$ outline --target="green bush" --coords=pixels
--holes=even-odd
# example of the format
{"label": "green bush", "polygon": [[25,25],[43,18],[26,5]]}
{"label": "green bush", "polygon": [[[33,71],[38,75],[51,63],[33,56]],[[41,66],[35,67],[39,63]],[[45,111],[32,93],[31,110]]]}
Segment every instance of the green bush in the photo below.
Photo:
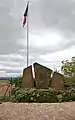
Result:
{"label": "green bush", "polygon": [[53,102],[57,102],[58,101],[57,96],[55,91],[46,90],[45,88],[45,90],[41,89],[40,90],[38,89],[28,89],[22,90],[24,89],[18,89],[18,87],[16,91],[14,88],[13,92],[14,91],[10,99],[10,101],[17,102],[38,102],[39,103],[44,102],[42,103],[46,102],[49,103]]}
{"label": "green bush", "polygon": [[66,90],[62,91],[63,90],[48,89],[27,89],[23,90],[23,89],[16,88],[15,90],[14,88],[12,95],[11,94],[10,101],[13,102],[30,102],[45,103],[51,103],[64,102],[75,101],[75,89]]}
{"label": "green bush", "polygon": [[51,88],[47,89],[25,89],[25,90],[21,88],[17,87],[15,88],[14,88],[10,97],[8,96],[1,96],[0,98],[0,102],[26,102],[30,103],[34,102],[39,103],[53,103],[62,102],[66,102],[75,101],[75,89],[74,88],[70,88],[72,89],[61,91],[63,90],[56,90]]}
{"label": "green bush", "polygon": [[14,85],[16,86],[14,87],[20,87],[21,88],[22,77],[20,76],[17,77],[9,79],[9,84]]}
{"label": "green bush", "polygon": [[70,102],[71,101],[75,101],[75,89],[73,88],[70,89],[66,91],[66,89],[63,95],[63,103],[65,101]]}
{"label": "green bush", "polygon": [[75,88],[75,77],[64,77],[64,79],[65,89],[68,89]]}
{"label": "green bush", "polygon": [[8,96],[0,96],[0,103],[3,102],[9,102],[10,101],[10,97]]}

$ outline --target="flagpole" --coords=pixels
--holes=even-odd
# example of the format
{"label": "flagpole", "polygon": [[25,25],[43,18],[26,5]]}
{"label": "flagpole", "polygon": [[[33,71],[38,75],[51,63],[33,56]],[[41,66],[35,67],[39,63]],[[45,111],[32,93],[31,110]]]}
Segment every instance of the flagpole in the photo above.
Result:
{"label": "flagpole", "polygon": [[[27,20],[27,68],[29,64],[29,9],[28,7],[28,11]],[[28,3],[29,5],[29,0]]]}

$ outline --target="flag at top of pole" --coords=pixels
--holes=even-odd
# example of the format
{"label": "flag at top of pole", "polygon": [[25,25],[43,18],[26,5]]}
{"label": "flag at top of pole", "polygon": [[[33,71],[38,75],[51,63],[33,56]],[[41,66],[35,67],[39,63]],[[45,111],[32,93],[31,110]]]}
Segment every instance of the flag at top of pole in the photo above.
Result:
{"label": "flag at top of pole", "polygon": [[27,7],[26,7],[23,17],[24,15],[23,22],[23,28],[25,26],[27,19],[28,12],[28,8],[29,2],[27,2]]}

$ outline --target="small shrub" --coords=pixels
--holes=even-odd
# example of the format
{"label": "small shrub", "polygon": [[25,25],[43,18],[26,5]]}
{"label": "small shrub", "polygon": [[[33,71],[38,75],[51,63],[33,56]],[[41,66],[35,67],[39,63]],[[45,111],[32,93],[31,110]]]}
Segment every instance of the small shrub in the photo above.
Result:
{"label": "small shrub", "polygon": [[22,77],[21,76],[17,76],[19,77],[9,79],[9,84],[14,85],[16,86],[14,87],[20,87],[21,88],[22,81]]}
{"label": "small shrub", "polygon": [[8,96],[0,96],[0,102],[9,102],[10,101],[10,97]]}

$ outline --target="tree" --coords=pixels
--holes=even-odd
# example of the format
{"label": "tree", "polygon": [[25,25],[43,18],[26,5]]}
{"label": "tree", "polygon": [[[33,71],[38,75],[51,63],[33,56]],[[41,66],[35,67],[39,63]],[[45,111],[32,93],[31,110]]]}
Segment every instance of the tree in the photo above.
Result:
{"label": "tree", "polygon": [[72,87],[70,88],[74,87],[75,89],[75,57],[72,57],[71,60],[62,61],[62,63],[61,70],[65,77],[64,76],[65,84],[67,87]]}
{"label": "tree", "polygon": [[72,57],[70,61],[69,60],[63,61],[62,62],[61,70],[63,73],[65,75],[69,77],[75,77],[75,57]]}

